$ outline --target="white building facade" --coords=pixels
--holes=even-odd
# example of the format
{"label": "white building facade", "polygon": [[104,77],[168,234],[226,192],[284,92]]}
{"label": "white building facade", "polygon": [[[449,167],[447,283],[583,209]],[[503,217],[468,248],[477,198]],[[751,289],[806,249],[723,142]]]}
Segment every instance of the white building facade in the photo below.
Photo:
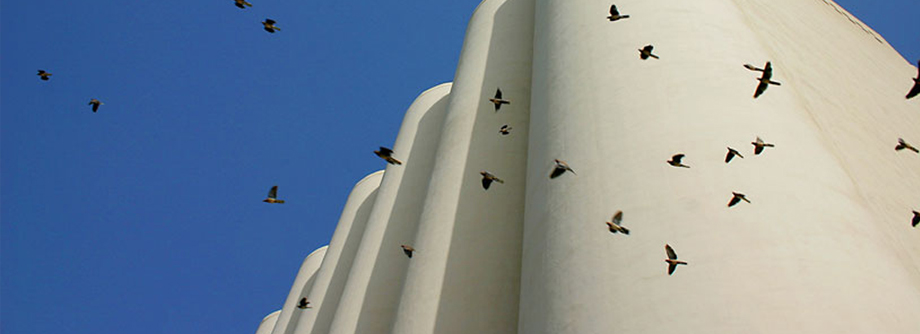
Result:
{"label": "white building facade", "polygon": [[[911,210],[920,210],[920,154],[894,150],[898,137],[920,145],[920,98],[905,100],[917,70],[878,35],[830,0],[716,0],[676,1],[618,0],[616,6],[629,19],[607,21],[609,2],[590,0],[485,0],[471,17],[454,81],[424,91],[409,108],[393,148],[403,165],[392,165],[359,181],[350,195],[330,244],[307,257],[282,308],[262,321],[258,334],[602,333],[920,333],[920,231],[910,226]],[[742,64],[761,66],[770,60],[776,85],[753,99],[759,73],[746,70]],[[687,264],[668,276],[664,244],[670,244]],[[611,234],[604,223],[619,209],[630,235]],[[550,180],[554,159],[565,160],[575,171]],[[497,112],[488,100],[499,87],[510,103]],[[757,136],[776,145],[755,156],[751,143]],[[482,189],[480,171],[490,172],[504,181]],[[638,49],[651,44],[658,59],[640,60]],[[745,193],[750,202],[726,207],[733,192]],[[689,168],[674,167],[664,162],[680,152]],[[728,146],[745,156],[724,163]],[[312,301],[310,310],[294,307],[302,296]],[[399,245],[411,245],[417,250],[410,260]],[[498,133],[503,124],[513,127],[508,135]]]}

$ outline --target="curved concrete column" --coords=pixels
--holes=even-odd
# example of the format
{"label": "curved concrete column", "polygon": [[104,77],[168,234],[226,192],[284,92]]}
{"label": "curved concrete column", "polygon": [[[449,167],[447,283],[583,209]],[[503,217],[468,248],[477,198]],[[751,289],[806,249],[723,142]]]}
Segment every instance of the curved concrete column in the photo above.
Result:
{"label": "curved concrete column", "polygon": [[365,229],[369,214],[377,197],[377,191],[385,171],[381,170],[368,175],[357,183],[349,195],[330,243],[323,259],[323,263],[316,274],[316,278],[307,296],[311,303],[312,308],[304,312],[294,328],[295,334],[326,333],[336,310],[348,275]]}
{"label": "curved concrete column", "polygon": [[[402,160],[403,165],[388,165],[382,181],[350,273],[334,318],[328,329],[328,333],[368,333],[373,334],[386,333],[391,328],[409,260],[399,246],[403,244],[411,244],[415,236],[421,204],[427,196],[426,190],[431,174],[447,103],[447,97],[451,90],[451,83],[446,83],[434,87],[420,94],[408,109],[393,148],[395,158]],[[327,333],[324,328],[315,327],[313,333]]]}
{"label": "curved concrete column", "polygon": [[[766,332],[910,333],[920,326],[915,314],[920,310],[916,262],[890,245],[907,240],[887,234],[885,216],[879,217],[859,183],[878,177],[854,169],[842,157],[847,150],[867,151],[888,150],[886,161],[894,161],[893,146],[875,147],[871,141],[844,148],[833,141],[839,135],[824,126],[866,129],[873,141],[888,129],[862,124],[865,116],[840,112],[835,100],[854,89],[814,89],[815,82],[838,85],[822,68],[845,69],[865,52],[891,59],[891,49],[869,37],[873,52],[838,46],[839,53],[821,56],[796,48],[805,44],[834,44],[819,36],[825,30],[811,22],[841,21],[819,1],[705,1],[660,3],[644,1],[617,1],[618,9],[632,18],[616,22],[604,20],[609,1],[536,0],[532,105],[525,226],[519,333],[735,333],[753,328]],[[752,96],[759,74],[740,67],[746,62],[760,66],[772,59],[775,80],[783,82],[755,100]],[[918,185],[917,168],[905,172],[905,161],[890,165],[856,157]],[[629,236],[609,234],[604,223],[616,210],[624,210],[623,224],[632,230]],[[667,276],[664,247],[668,242],[688,265]],[[547,176],[555,158],[566,160],[577,173],[550,180]],[[750,143],[758,135],[777,146],[755,157]],[[744,192],[753,203],[726,208],[732,191]],[[882,198],[918,198],[918,192],[902,186]],[[637,49],[651,43],[660,59],[639,60]],[[726,146],[735,147],[746,157],[724,164]],[[664,162],[679,152],[690,169],[672,167]],[[895,113],[916,125],[917,117],[884,102]],[[866,97],[858,105],[868,107],[886,96]],[[885,126],[906,129],[889,121]],[[905,204],[897,213],[910,212]]]}
{"label": "curved concrete column", "polygon": [[[533,2],[524,0],[487,0],[480,4],[469,23],[455,78],[434,170],[428,190],[415,243],[417,254],[411,261],[393,333],[513,333],[517,327],[520,273],[520,260],[529,114]],[[504,184],[493,183],[488,191],[483,189],[479,172],[486,170],[504,180]],[[489,100],[499,86],[510,103],[497,111]],[[506,124],[514,128],[508,136],[499,135],[499,127]]]}
{"label": "curved concrete column", "polygon": [[291,334],[300,317],[305,311],[296,307],[300,299],[306,296],[313,284],[317,272],[321,264],[329,246],[324,246],[315,250],[305,258],[300,268],[287,298],[285,301],[272,334]]}
{"label": "curved concrete column", "polygon": [[274,328],[278,320],[278,317],[282,310],[277,310],[264,317],[257,329],[256,334],[270,334]]}

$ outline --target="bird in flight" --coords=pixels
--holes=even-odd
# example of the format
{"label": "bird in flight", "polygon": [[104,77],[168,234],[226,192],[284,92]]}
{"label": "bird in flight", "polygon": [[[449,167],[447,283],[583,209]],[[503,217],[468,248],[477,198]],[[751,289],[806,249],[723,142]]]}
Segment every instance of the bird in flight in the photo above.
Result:
{"label": "bird in flight", "polygon": [[37,75],[41,77],[39,78],[44,81],[48,81],[50,76],[53,74],[40,69],[39,69]]}
{"label": "bird in flight", "polygon": [[276,185],[269,190],[267,198],[262,202],[271,203],[283,204],[286,202],[283,200],[278,200],[277,198],[277,194],[278,186]]}
{"label": "bird in flight", "polygon": [[300,309],[306,309],[311,308],[313,307],[309,306],[310,302],[308,301],[306,297],[303,297],[298,303],[297,307]]}
{"label": "bird in flight", "polygon": [[554,168],[550,175],[550,178],[553,179],[561,175],[567,171],[569,171],[576,175],[577,175],[574,171],[574,170],[569,167],[567,163],[558,159],[554,159],[555,163]]}
{"label": "bird in flight", "polygon": [[512,129],[512,127],[508,125],[503,125],[500,129],[500,134],[504,135],[508,135]]}
{"label": "bird in flight", "polygon": [[920,212],[916,211],[912,211],[914,215],[912,219],[912,227],[917,227],[919,224],[920,226]]}
{"label": "bird in flight", "polygon": [[237,8],[245,9],[245,5],[246,6],[252,7],[252,4],[244,0],[234,0],[235,2],[235,6],[239,7]]}
{"label": "bird in flight", "polygon": [[615,234],[619,232],[629,236],[630,231],[626,228],[621,225],[623,213],[621,210],[616,212],[614,216],[612,217],[611,222],[606,222],[606,226],[607,225],[610,232]]}
{"label": "bird in flight", "polygon": [[96,113],[99,107],[99,106],[103,104],[102,102],[94,98],[87,104],[92,106],[92,111]]}
{"label": "bird in flight", "polygon": [[677,167],[690,168],[690,166],[685,165],[681,163],[681,160],[686,156],[683,154],[677,154],[673,156],[672,156],[671,160],[670,160],[666,162],[672,166]]}
{"label": "bird in flight", "polygon": [[744,64],[744,67],[752,71],[758,71],[762,72],[761,78],[757,79],[759,83],[756,89],[755,93],[753,97],[756,98],[762,94],[763,94],[767,87],[771,84],[779,86],[781,83],[769,80],[772,78],[772,73],[773,69],[770,61],[767,61],[764,68],[762,69],[749,64]]}
{"label": "bird in flight", "polygon": [[502,104],[509,104],[509,106],[511,102],[502,98],[502,92],[500,88],[498,88],[495,94],[494,98],[489,99],[489,101],[493,103],[495,106],[495,110],[496,112],[500,110]]}
{"label": "bird in flight", "polygon": [[379,150],[374,151],[375,154],[386,161],[390,164],[401,165],[402,163],[401,161],[396,159],[392,157],[393,152],[391,149],[384,147],[379,147]]}
{"label": "bird in flight", "polygon": [[415,250],[413,247],[406,245],[401,245],[401,247],[406,255],[410,258],[412,258],[412,255]]}
{"label": "bird in flight", "polygon": [[484,189],[488,190],[490,186],[493,181],[503,184],[504,182],[503,180],[486,171],[481,171],[480,173],[482,176],[482,185]]}
{"label": "bird in flight", "polygon": [[629,18],[629,15],[620,15],[617,9],[615,4],[611,5],[609,13],[611,15],[607,17],[609,21],[616,21],[622,19]]}
{"label": "bird in flight", "polygon": [[728,147],[728,152],[725,158],[725,163],[729,163],[733,158],[734,156],[738,156],[740,158],[744,158],[738,151],[730,147]]}
{"label": "bird in flight", "polygon": [[728,204],[728,207],[732,207],[738,203],[742,200],[748,203],[751,203],[745,196],[744,194],[735,192],[732,192],[733,196]]}
{"label": "bird in flight", "polygon": [[914,97],[920,94],[920,60],[918,60],[918,74],[916,78],[913,78],[914,84],[906,96],[906,100]]}
{"label": "bird in flight", "polygon": [[262,22],[264,29],[270,33],[274,33],[276,31],[281,31],[279,30],[281,29],[276,26],[275,25],[275,21],[271,19],[266,19],[266,20]]}
{"label": "bird in flight", "polygon": [[898,145],[894,148],[898,151],[905,149],[907,149],[915,152],[916,153],[920,153],[920,150],[919,150],[915,147],[905,142],[902,138],[898,138]]}
{"label": "bird in flight", "polygon": [[678,261],[677,255],[673,249],[667,243],[665,247],[668,258],[664,261],[668,263],[668,275],[672,275],[678,265],[688,265],[688,263],[683,261]]}
{"label": "bird in flight", "polygon": [[639,49],[640,54],[640,58],[644,60],[648,59],[650,57],[657,59],[659,59],[660,58],[656,55],[652,54],[652,51],[654,47],[651,45],[647,45],[641,49]]}
{"label": "bird in flight", "polygon": [[776,145],[769,143],[765,143],[759,136],[755,138],[755,142],[751,142],[751,143],[754,147],[754,151],[755,155],[759,155],[764,149],[766,147],[773,147]]}

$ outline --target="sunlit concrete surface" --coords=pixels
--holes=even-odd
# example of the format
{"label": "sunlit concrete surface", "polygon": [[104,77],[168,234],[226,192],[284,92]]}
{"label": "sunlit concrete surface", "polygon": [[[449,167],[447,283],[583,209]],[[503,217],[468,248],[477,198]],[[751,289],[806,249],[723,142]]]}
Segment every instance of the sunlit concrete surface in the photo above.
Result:
{"label": "sunlit concrete surface", "polygon": [[290,292],[283,306],[272,334],[291,334],[300,317],[305,311],[296,307],[298,303],[302,298],[307,296],[315,280],[316,274],[320,267],[329,246],[324,246],[315,250],[305,258],[296,276]]}
{"label": "sunlit concrete surface", "polygon": [[256,330],[256,334],[270,334],[274,328],[278,320],[278,317],[282,310],[278,310],[271,313],[264,317]]}

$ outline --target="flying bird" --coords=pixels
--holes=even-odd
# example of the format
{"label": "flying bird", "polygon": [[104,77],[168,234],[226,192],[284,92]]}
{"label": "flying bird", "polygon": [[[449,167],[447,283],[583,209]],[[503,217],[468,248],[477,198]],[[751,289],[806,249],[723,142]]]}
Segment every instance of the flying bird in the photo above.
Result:
{"label": "flying bird", "polygon": [[609,21],[616,21],[622,19],[629,18],[629,15],[620,15],[617,9],[615,4],[611,5],[609,13],[611,15],[607,17]]}
{"label": "flying bird", "polygon": [[96,113],[99,107],[99,106],[103,104],[102,102],[94,98],[87,104],[92,106],[92,111]]}
{"label": "flying bird", "polygon": [[271,203],[283,204],[286,202],[283,200],[278,200],[277,198],[277,194],[278,186],[276,185],[269,190],[267,198],[262,202]]}
{"label": "flying bird", "polygon": [[500,129],[499,133],[500,132],[503,135],[508,135],[512,129],[512,127],[508,125],[503,125]]}
{"label": "flying bird", "polygon": [[264,29],[270,33],[274,33],[276,31],[280,31],[281,29],[276,26],[275,25],[275,21],[271,19],[266,19],[266,20],[262,22]]}
{"label": "flying bird", "polygon": [[905,149],[907,149],[915,152],[916,153],[920,153],[917,148],[905,142],[902,138],[898,138],[898,145],[894,148],[898,151]]}
{"label": "flying bird", "polygon": [[406,255],[410,258],[412,258],[412,255],[415,250],[413,247],[406,245],[401,245],[401,247]]}
{"label": "flying bird", "polygon": [[906,100],[914,97],[920,94],[920,60],[918,60],[918,74],[916,78],[913,78],[914,84],[913,86],[906,96]]}
{"label": "flying bird", "polygon": [[672,156],[671,160],[670,160],[666,162],[672,166],[677,167],[690,168],[690,166],[685,165],[681,163],[681,160],[686,156],[683,154],[677,154],[673,156]]}
{"label": "flying bird", "polygon": [[759,136],[755,138],[755,142],[751,142],[751,143],[754,147],[754,155],[758,155],[763,151],[765,147],[773,147],[776,145],[769,143],[765,143]]}
{"label": "flying bird", "polygon": [[656,55],[652,54],[652,51],[654,47],[651,45],[647,45],[643,48],[639,50],[640,54],[640,58],[644,60],[648,59],[650,57],[657,59],[659,59],[660,58]]}
{"label": "flying bird", "polygon": [[912,211],[914,215],[912,219],[912,227],[917,227],[917,225],[920,225],[920,212],[916,211]]}
{"label": "flying bird", "polygon": [[310,302],[308,301],[306,297],[303,297],[298,303],[297,307],[301,309],[306,309],[311,308],[313,307],[309,306]]}
{"label": "flying bird", "polygon": [[494,98],[489,99],[489,101],[493,103],[495,106],[495,110],[496,112],[500,110],[502,104],[510,104],[511,102],[502,98],[502,91],[498,88],[495,94]]}
{"label": "flying bird", "polygon": [[767,87],[771,84],[779,86],[781,83],[769,80],[772,78],[772,66],[770,61],[767,61],[764,68],[762,69],[749,64],[744,64],[744,67],[752,71],[758,71],[762,72],[761,78],[757,79],[759,83],[756,89],[755,93],[753,97],[756,98],[762,94],[763,94]]}
{"label": "flying bird", "polygon": [[738,203],[742,200],[748,203],[751,203],[745,196],[744,194],[735,192],[732,192],[733,196],[728,204],[728,207],[732,207]]}
{"label": "flying bird", "polygon": [[492,174],[486,171],[481,171],[480,173],[482,176],[482,185],[484,189],[488,190],[490,186],[493,181],[504,184],[504,181],[500,179]]}
{"label": "flying bird", "polygon": [[671,275],[675,271],[677,266],[682,264],[683,265],[688,265],[688,263],[683,261],[677,261],[678,258],[674,250],[673,250],[667,243],[665,247],[668,258],[664,261],[668,263],[668,274]]}
{"label": "flying bird", "polygon": [[606,222],[606,226],[607,225],[610,232],[614,234],[618,233],[622,233],[629,236],[630,231],[626,228],[621,225],[623,213],[621,210],[616,212],[614,216],[612,217],[611,222]]}
{"label": "flying bird", "polygon": [[237,8],[245,9],[245,5],[246,6],[252,7],[252,4],[244,0],[234,0],[235,2],[235,6],[239,7]]}
{"label": "flying bird", "polygon": [[567,171],[569,171],[576,175],[577,175],[574,171],[574,170],[569,167],[567,163],[558,159],[554,159],[555,163],[555,164],[554,168],[550,175],[550,178],[553,179],[561,175]]}
{"label": "flying bird", "polygon": [[728,147],[728,152],[725,158],[725,163],[729,163],[733,158],[734,156],[738,156],[740,158],[744,158],[738,151],[730,147]]}
{"label": "flying bird", "polygon": [[50,76],[53,74],[40,69],[39,69],[37,75],[41,77],[39,78],[44,81],[48,81]]}
{"label": "flying bird", "polygon": [[392,157],[393,152],[391,149],[384,147],[379,147],[379,150],[374,151],[375,154],[386,161],[390,164],[401,165],[402,163],[401,161],[396,159]]}

